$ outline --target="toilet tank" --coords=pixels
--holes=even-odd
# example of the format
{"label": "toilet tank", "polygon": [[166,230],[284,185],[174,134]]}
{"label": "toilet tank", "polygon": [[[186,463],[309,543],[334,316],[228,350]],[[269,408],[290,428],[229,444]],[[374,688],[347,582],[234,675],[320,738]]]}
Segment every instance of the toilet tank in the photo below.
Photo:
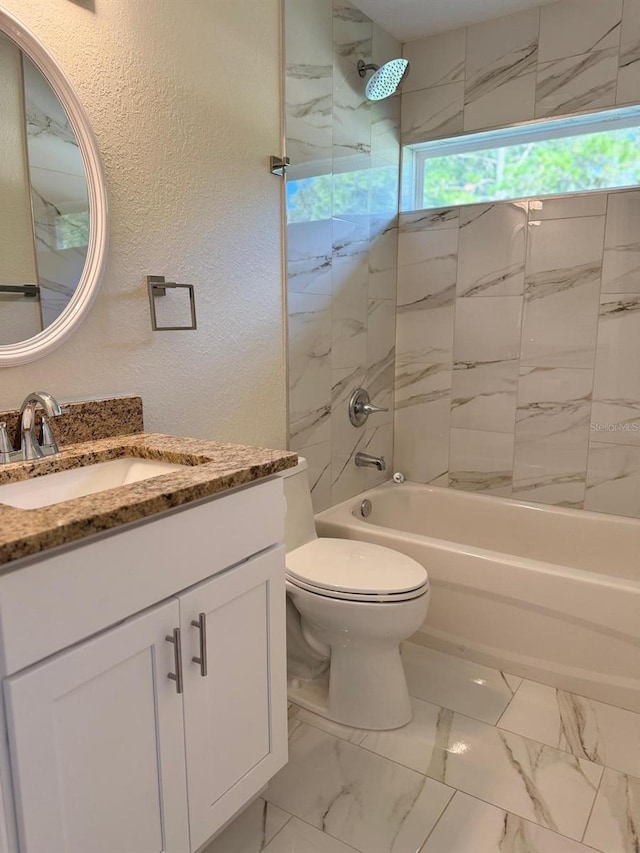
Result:
{"label": "toilet tank", "polygon": [[284,480],[284,493],[287,507],[285,521],[285,542],[287,553],[317,538],[313,514],[313,510],[308,479],[308,464],[304,458],[300,457],[298,465],[279,474]]}

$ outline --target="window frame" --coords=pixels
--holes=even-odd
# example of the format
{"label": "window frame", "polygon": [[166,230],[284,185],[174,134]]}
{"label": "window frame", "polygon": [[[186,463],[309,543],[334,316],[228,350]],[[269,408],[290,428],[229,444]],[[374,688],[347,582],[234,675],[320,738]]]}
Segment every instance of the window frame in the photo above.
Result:
{"label": "window frame", "polygon": [[[426,161],[436,157],[488,150],[531,142],[565,138],[640,126],[640,103],[563,116],[538,119],[499,127],[460,132],[454,136],[431,137],[420,142],[413,142],[403,146],[403,161],[404,189],[402,196],[401,213],[408,213],[419,210],[437,210],[440,206],[424,207],[424,173]],[[543,192],[535,195],[542,197],[568,198],[579,195],[601,192],[632,190],[636,185],[629,186],[579,190],[571,193]],[[449,205],[453,207],[462,207],[471,205],[521,201],[532,196],[523,196],[518,198],[492,199]],[[565,132],[568,125],[572,132]]]}

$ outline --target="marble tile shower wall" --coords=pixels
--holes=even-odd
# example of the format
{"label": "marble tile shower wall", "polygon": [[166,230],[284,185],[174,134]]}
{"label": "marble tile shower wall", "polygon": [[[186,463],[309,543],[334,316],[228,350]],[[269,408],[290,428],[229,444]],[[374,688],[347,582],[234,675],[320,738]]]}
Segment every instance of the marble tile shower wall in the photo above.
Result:
{"label": "marble tile shower wall", "polygon": [[[401,54],[401,45],[346,0],[290,0],[285,5],[286,64],[287,152],[292,162],[287,179],[290,406],[290,445],[308,459],[315,511],[356,494],[390,475],[355,467],[354,455],[359,450],[386,456],[390,468],[393,452],[393,388],[394,384],[400,97],[374,104],[366,100],[356,65],[359,58],[380,63]],[[354,429],[347,419],[348,396],[359,386],[367,387],[374,401],[389,408],[389,412],[371,419],[366,428]]]}
{"label": "marble tile shower wall", "polygon": [[556,3],[409,43],[404,46],[404,56],[410,60],[412,70],[402,90],[402,142],[406,144],[435,136],[453,135],[459,132],[494,127],[545,117],[638,102],[640,98],[640,0],[562,0]]}
{"label": "marble tile shower wall", "polygon": [[640,192],[632,191],[539,201],[490,204],[402,215],[399,243],[395,452],[395,466],[413,480],[520,499],[640,517]]}
{"label": "marble tile shower wall", "polygon": [[[520,203],[501,203],[405,214],[400,219],[397,336],[395,466],[414,480],[521,499],[640,517],[640,192],[617,192]],[[402,98],[402,142],[640,101],[640,0],[564,0],[558,3],[404,45],[404,54],[413,64]]]}

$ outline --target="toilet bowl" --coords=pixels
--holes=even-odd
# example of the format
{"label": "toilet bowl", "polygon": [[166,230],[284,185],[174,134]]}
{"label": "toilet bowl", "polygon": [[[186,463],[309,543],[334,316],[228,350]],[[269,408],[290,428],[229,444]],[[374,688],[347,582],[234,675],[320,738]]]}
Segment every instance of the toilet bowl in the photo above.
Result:
{"label": "toilet bowl", "polygon": [[301,458],[298,466],[282,473],[287,509],[285,525],[285,542],[287,550],[287,630],[289,699],[297,704],[333,721],[352,727],[379,730],[398,728],[411,721],[412,711],[399,648],[401,642],[417,631],[426,617],[430,593],[427,573],[421,565],[407,556],[384,547],[360,541],[318,538],[315,529],[305,460]]}

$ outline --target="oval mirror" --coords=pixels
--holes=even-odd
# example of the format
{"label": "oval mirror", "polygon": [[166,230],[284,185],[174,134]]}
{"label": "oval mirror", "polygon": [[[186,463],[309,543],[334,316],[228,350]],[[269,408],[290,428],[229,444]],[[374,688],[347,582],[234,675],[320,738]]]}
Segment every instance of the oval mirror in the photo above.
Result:
{"label": "oval mirror", "polygon": [[61,344],[84,318],[96,294],[105,263],[108,234],[106,190],[98,148],[89,120],[64,72],[38,39],[4,10],[0,9],[0,212],[0,367],[21,364],[42,357]]}

